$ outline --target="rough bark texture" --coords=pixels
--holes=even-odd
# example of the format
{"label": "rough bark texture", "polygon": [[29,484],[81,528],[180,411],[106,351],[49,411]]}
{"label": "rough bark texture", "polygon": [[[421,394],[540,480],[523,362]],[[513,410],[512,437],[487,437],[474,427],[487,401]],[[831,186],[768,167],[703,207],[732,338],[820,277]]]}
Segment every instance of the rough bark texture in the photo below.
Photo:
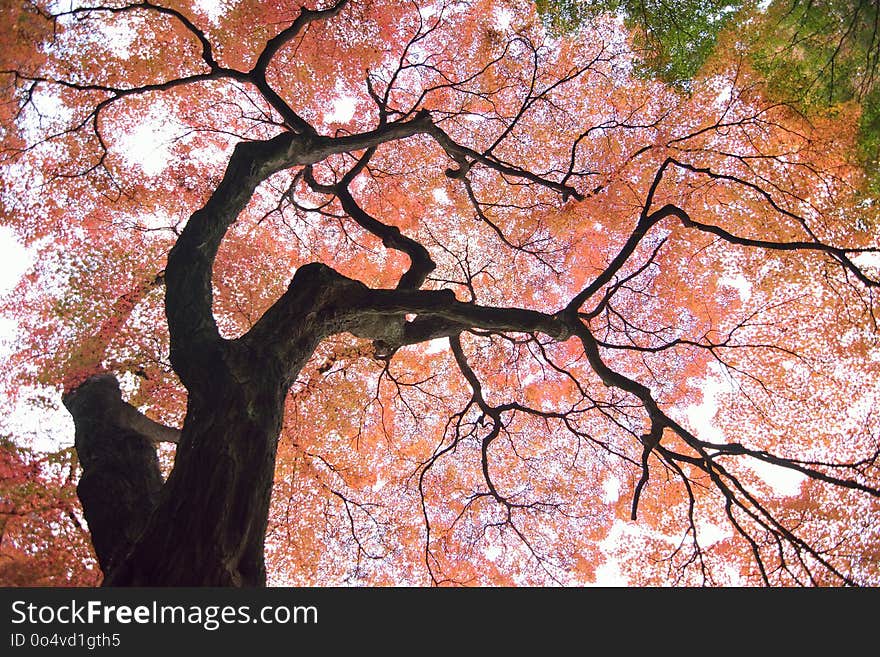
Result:
{"label": "rough bark texture", "polygon": [[[252,82],[283,117],[289,130],[263,141],[243,141],[235,147],[222,179],[203,207],[193,213],[168,256],[164,277],[171,364],[188,392],[188,404],[173,471],[163,486],[151,440],[178,438],[174,432],[151,423],[121,400],[118,384],[111,376],[92,379],[69,395],[67,403],[77,424],[77,445],[85,471],[80,493],[107,585],[259,586],[265,583],[263,551],[277,446],[287,390],[318,344],[327,336],[346,331],[373,341],[378,355],[389,356],[402,345],[455,334],[468,327],[502,331],[541,332],[563,341],[573,334],[573,312],[549,314],[524,309],[491,307],[459,302],[451,290],[419,290],[434,265],[427,248],[361,210],[348,188],[380,144],[427,134],[461,167],[460,174],[477,162],[505,175],[540,184],[565,196],[580,197],[572,187],[537,176],[457,144],[435,124],[426,109],[389,123],[384,108],[377,128],[357,134],[323,137],[275,95],[264,77],[271,56],[311,21],[337,13],[346,2],[342,1],[325,11],[302,11],[298,20],[268,43],[250,74],[219,68],[204,37],[203,59],[213,73]],[[338,197],[345,211],[363,228],[410,257],[410,267],[394,289],[372,289],[318,262],[299,267],[287,290],[244,335],[233,341],[221,337],[213,315],[213,266],[220,244],[261,183],[279,171],[300,166],[312,190]],[[355,167],[334,185],[323,185],[313,178],[309,167],[331,155],[365,150]]]}
{"label": "rough bark texture", "polygon": [[[272,56],[313,21],[336,15],[348,3],[342,0],[322,11],[302,9],[297,19],[267,43],[250,73],[219,67],[207,37],[177,13],[170,10],[202,43],[202,59],[211,72],[183,80],[179,84],[203,78],[230,78],[253,85],[283,118],[287,129],[270,139],[240,142],[235,148],[223,177],[203,207],[193,213],[170,252],[163,278],[172,367],[188,391],[188,406],[173,470],[163,486],[151,441],[179,438],[175,431],[153,424],[122,401],[114,378],[92,379],[69,394],[67,404],[77,424],[77,445],[86,471],[80,493],[108,585],[191,585],[252,586],[265,584],[263,549],[277,443],[288,388],[321,339],[345,331],[373,340],[378,353],[389,355],[402,345],[456,333],[466,326],[544,332],[567,338],[569,331],[560,317],[526,310],[482,307],[457,301],[453,292],[419,290],[434,265],[425,246],[362,211],[348,188],[380,144],[427,134],[463,168],[478,160],[506,175],[532,180],[564,194],[578,195],[574,190],[460,146],[441,130],[424,109],[390,122],[384,108],[377,128],[357,134],[321,136],[276,94],[265,78]],[[345,210],[365,229],[380,237],[386,246],[407,253],[412,263],[395,290],[374,290],[316,262],[299,268],[285,294],[238,340],[222,339],[213,316],[213,266],[220,244],[261,183],[280,170],[301,166],[312,189],[338,197]],[[335,185],[320,185],[308,168],[331,155],[365,150],[357,165]],[[405,321],[408,314],[418,315],[414,322]]]}
{"label": "rough bark texture", "polygon": [[105,583],[109,585],[259,586],[265,583],[263,549],[274,470],[275,446],[280,429],[285,389],[277,376],[254,377],[248,385],[235,385],[222,365],[217,367],[217,385],[207,395],[191,395],[185,426],[174,469],[162,492],[155,511],[140,540],[126,563],[108,576]]}
{"label": "rough bark texture", "polygon": [[[221,337],[212,313],[212,266],[223,237],[260,184],[279,169],[316,162],[331,154],[422,133],[438,133],[425,111],[406,122],[385,124],[375,131],[332,139],[311,134],[282,133],[266,141],[241,142],[235,149],[223,178],[205,205],[193,214],[167,258],[165,309],[170,331],[172,364],[188,392],[188,407],[172,474],[162,487],[150,440],[163,432],[124,408],[115,379],[104,377],[74,391],[68,405],[77,420],[78,447],[83,450],[83,462],[102,465],[84,478],[82,499],[108,585],[262,586],[265,582],[263,551],[277,444],[287,389],[321,340],[344,330],[371,340],[389,354],[402,345],[457,332],[465,326],[543,332],[562,338],[570,333],[560,317],[527,310],[484,307],[457,301],[451,290],[417,290],[433,263],[425,252],[387,226],[382,238],[411,255],[412,266],[396,289],[374,290],[318,262],[299,267],[287,290],[242,338],[230,341]],[[347,190],[333,190],[368,229],[378,222],[359,210]],[[419,315],[412,323],[404,320],[410,312]],[[118,490],[111,501],[105,493]]]}
{"label": "rough bark texture", "polygon": [[[199,358],[200,367],[190,370],[188,408],[173,470],[163,487],[155,454],[154,441],[176,437],[175,432],[148,420],[122,401],[116,380],[110,376],[95,377],[69,395],[66,402],[77,424],[77,445],[85,470],[80,493],[108,586],[260,586],[266,584],[263,550],[274,471],[276,449],[288,387],[323,338],[343,330],[396,347],[408,341],[407,329],[395,320],[407,312],[423,313],[418,321],[456,329],[464,322],[501,328],[520,327],[563,335],[564,327],[558,318],[533,311],[481,307],[457,301],[450,291],[402,290],[372,290],[320,263],[300,267],[286,292],[243,337],[237,340],[208,339],[198,343],[200,351],[183,353],[183,359]],[[182,309],[173,309],[168,316],[180,316]]]}
{"label": "rough bark texture", "polygon": [[63,399],[73,417],[75,425],[75,444],[83,472],[77,487],[100,566],[105,574],[115,572],[139,537],[158,500],[162,480],[153,439],[157,434],[150,434],[151,422],[122,400],[118,383],[112,375],[102,375],[91,378]]}

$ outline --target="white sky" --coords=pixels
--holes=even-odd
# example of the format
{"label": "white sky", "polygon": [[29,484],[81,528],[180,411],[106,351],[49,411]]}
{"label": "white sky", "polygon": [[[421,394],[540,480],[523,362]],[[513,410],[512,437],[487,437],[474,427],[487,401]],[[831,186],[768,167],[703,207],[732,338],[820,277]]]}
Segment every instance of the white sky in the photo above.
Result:
{"label": "white sky", "polygon": [[[4,296],[10,293],[16,285],[31,263],[31,255],[15,238],[11,229],[5,226],[0,226],[0,296]],[[17,324],[13,319],[5,316],[0,316],[0,361],[4,360],[8,349],[8,341],[14,337]]]}
{"label": "white sky", "polygon": [[[22,397],[11,410],[10,417],[3,419],[2,429],[13,432],[17,439],[39,451],[55,451],[63,445],[71,445],[73,438],[73,429],[71,417],[61,405],[53,412],[41,406],[39,414],[35,412],[28,399]],[[17,241],[9,227],[0,226],[0,297],[11,293],[21,277],[32,263],[33,255]],[[17,322],[8,316],[0,316],[0,362],[5,362],[12,349],[12,341],[16,338]]]}
{"label": "white sky", "polygon": [[31,262],[31,257],[27,250],[17,241],[11,229],[6,226],[0,226],[0,295],[8,294],[18,282]]}
{"label": "white sky", "polygon": [[333,103],[333,108],[332,112],[325,113],[323,117],[324,122],[328,124],[333,123],[347,123],[354,115],[356,107],[355,98],[344,96],[336,99]]}
{"label": "white sky", "polygon": [[230,1],[224,2],[216,0],[196,0],[194,3],[195,6],[205,12],[209,19],[215,22],[225,11],[227,6],[235,3]]}
{"label": "white sky", "polygon": [[128,162],[139,165],[147,176],[154,176],[160,173],[166,166],[171,157],[170,149],[171,141],[177,132],[166,122],[148,120],[141,123],[120,140],[120,151]]}

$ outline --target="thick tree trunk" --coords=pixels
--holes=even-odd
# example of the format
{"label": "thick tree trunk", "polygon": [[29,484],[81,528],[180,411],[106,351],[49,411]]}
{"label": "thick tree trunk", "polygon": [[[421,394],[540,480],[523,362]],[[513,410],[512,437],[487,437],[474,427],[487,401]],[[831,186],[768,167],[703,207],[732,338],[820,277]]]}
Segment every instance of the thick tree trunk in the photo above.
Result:
{"label": "thick tree trunk", "polygon": [[91,377],[73,391],[64,396],[64,402],[75,421],[75,445],[83,472],[77,488],[100,567],[105,574],[113,572],[124,562],[128,553],[139,537],[158,501],[162,481],[154,442],[160,431],[150,431],[152,423],[123,401],[117,381],[111,374]]}
{"label": "thick tree trunk", "polygon": [[[76,422],[78,451],[84,471],[78,490],[107,586],[260,586],[266,584],[263,550],[273,478],[277,440],[280,431],[288,379],[283,373],[250,366],[253,375],[243,379],[232,375],[231,357],[217,363],[212,389],[205,395],[191,394],[174,468],[163,487],[152,437],[138,431],[119,409],[121,401],[118,385],[111,375],[91,379],[64,399]],[[235,360],[246,360],[241,353]]]}
{"label": "thick tree trunk", "polygon": [[[152,442],[162,438],[162,430],[121,400],[115,379],[106,376],[90,380],[65,399],[77,425],[77,444],[85,471],[81,496],[107,585],[160,586],[261,586],[266,580],[263,551],[273,479],[276,452],[288,387],[324,336],[345,331],[395,347],[468,322],[485,328],[539,330],[561,337],[565,329],[555,317],[532,311],[484,307],[458,302],[450,291],[372,290],[322,264],[300,266],[286,293],[239,340],[190,341],[195,350],[178,354],[177,360],[183,360],[188,381],[188,408],[172,473],[162,487]],[[408,312],[427,315],[409,322],[402,319]]]}
{"label": "thick tree trunk", "polygon": [[107,586],[259,586],[265,583],[263,549],[274,470],[274,463],[285,392],[282,386],[254,381],[250,387],[219,385],[209,399],[191,401],[173,472],[163,487],[153,442],[119,416],[119,387],[111,376],[91,379],[65,399],[76,425],[76,446],[84,471],[77,489]]}
{"label": "thick tree trunk", "polygon": [[410,256],[411,266],[396,289],[374,290],[317,262],[299,267],[287,290],[241,338],[232,341],[222,338],[213,314],[213,263],[223,238],[263,181],[280,170],[314,164],[330,155],[365,148],[422,133],[432,134],[448,152],[463,153],[422,111],[407,121],[383,124],[374,131],[334,138],[322,137],[308,131],[302,134],[283,133],[265,141],[240,142],[235,148],[221,182],[203,207],[192,215],[169,253],[164,275],[171,364],[190,396],[173,472],[162,486],[153,444],[163,431],[121,400],[118,385],[112,377],[94,378],[68,395],[65,401],[76,422],[77,442],[85,472],[80,493],[107,585],[164,586],[260,586],[266,581],[263,550],[274,472],[275,457],[287,389],[322,338],[344,331],[373,340],[379,354],[389,355],[402,345],[456,333],[468,325],[497,330],[538,331],[564,339],[569,331],[559,318],[529,310],[485,307],[457,301],[452,290],[418,290],[433,263],[425,249],[393,227],[383,225],[359,209],[343,184],[332,189],[362,226]]}
{"label": "thick tree trunk", "polygon": [[285,390],[276,378],[274,383],[255,380],[249,386],[235,386],[223,381],[206,399],[191,399],[174,469],[162,491],[159,502],[143,534],[125,564],[107,577],[107,585],[161,586],[166,585],[199,586],[260,586],[266,584],[263,550],[274,471],[277,438],[280,432]]}

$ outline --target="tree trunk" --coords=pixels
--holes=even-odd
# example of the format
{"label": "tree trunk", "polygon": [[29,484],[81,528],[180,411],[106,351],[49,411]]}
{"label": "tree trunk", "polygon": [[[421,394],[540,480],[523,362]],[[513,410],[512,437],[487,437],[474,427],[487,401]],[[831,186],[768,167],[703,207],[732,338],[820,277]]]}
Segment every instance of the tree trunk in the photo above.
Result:
{"label": "tree trunk", "polygon": [[457,301],[453,291],[417,289],[434,265],[424,247],[361,211],[343,185],[333,190],[362,225],[411,257],[411,266],[396,289],[374,290],[318,262],[299,266],[287,290],[242,337],[232,341],[222,337],[213,314],[213,263],[223,238],[262,182],[282,169],[313,164],[329,156],[423,133],[430,134],[452,153],[461,151],[422,110],[409,120],[383,124],[374,131],[334,138],[285,132],[265,141],[243,141],[235,147],[222,179],[204,206],[192,215],[168,255],[163,279],[172,366],[188,393],[188,407],[172,473],[162,485],[153,443],[167,432],[122,401],[116,380],[106,375],[91,379],[68,395],[65,402],[74,416],[84,475],[80,495],[107,585],[162,586],[261,586],[266,578],[263,551],[274,472],[275,457],[287,389],[322,338],[345,331],[373,341],[378,355],[389,356],[400,346],[456,333],[468,326],[497,330],[542,331],[556,338],[567,339],[568,327],[557,317],[525,309],[488,307]]}
{"label": "tree trunk", "polygon": [[118,383],[112,375],[100,375],[89,379],[64,397],[64,402],[73,417],[75,425],[75,446],[83,472],[77,487],[100,567],[105,574],[117,569],[139,537],[159,499],[162,481],[154,443],[142,423],[132,422],[135,410],[123,402]]}
{"label": "tree trunk", "polygon": [[[157,586],[262,586],[266,581],[263,548],[274,474],[275,457],[287,390],[319,342],[330,334],[347,331],[395,349],[402,344],[428,339],[439,326],[443,334],[464,322],[487,329],[543,331],[560,339],[566,332],[559,318],[528,310],[485,307],[459,302],[449,290],[372,290],[326,266],[314,263],[299,267],[287,290],[241,339],[189,339],[190,350],[172,352],[172,358],[187,375],[188,407],[172,473],[162,487],[152,442],[162,438],[160,428],[121,400],[116,380],[103,375],[97,388],[93,378],[68,396],[67,404],[77,424],[77,449],[81,451],[86,483],[81,497],[108,585]],[[406,313],[425,314],[409,322]],[[188,318],[173,308],[169,316]]]}
{"label": "tree trunk", "polygon": [[162,492],[159,502],[143,535],[124,566],[107,578],[107,585],[260,586],[266,584],[263,550],[274,471],[277,438],[280,432],[285,391],[280,384],[255,380],[248,386],[219,385],[207,399],[191,399],[174,469]]}
{"label": "tree trunk", "polygon": [[214,384],[208,394],[190,393],[186,418],[172,473],[163,486],[152,438],[139,431],[117,409],[122,403],[117,382],[111,375],[91,379],[64,399],[76,424],[76,445],[84,471],[78,490],[107,586],[263,586],[266,578],[263,551],[274,472],[276,450],[289,378],[271,370],[262,358],[250,363],[251,377],[232,376],[229,358],[218,362],[213,375]]}

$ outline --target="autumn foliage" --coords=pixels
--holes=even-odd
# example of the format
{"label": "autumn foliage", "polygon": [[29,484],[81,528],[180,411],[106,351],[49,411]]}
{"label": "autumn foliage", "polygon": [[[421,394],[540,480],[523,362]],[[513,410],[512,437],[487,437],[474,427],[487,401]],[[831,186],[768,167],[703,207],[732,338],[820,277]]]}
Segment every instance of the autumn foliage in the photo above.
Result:
{"label": "autumn foliage", "polygon": [[[0,576],[3,584],[94,584],[100,578],[73,488],[77,475],[73,423],[40,427],[37,444],[53,439],[61,452],[43,455],[16,427],[13,409],[38,416],[97,374],[114,374],[127,403],[157,423],[182,429],[177,462],[140,540],[100,562],[122,583],[143,583],[202,539],[251,561],[200,583],[476,585],[587,584],[880,585],[880,467],[877,207],[855,153],[860,107],[842,102],[821,117],[805,117],[764,88],[760,74],[721,50],[708,60],[688,92],[634,75],[630,36],[611,16],[563,37],[548,33],[531,3],[514,0],[437,1],[354,0],[303,8],[291,2],[163,2],[2,3],[6,45],[0,51],[0,218],[34,254],[33,265],[1,308],[19,327],[2,379],[9,417],[0,449]],[[238,466],[249,459],[271,468],[264,533],[257,498],[247,510],[199,510],[256,474]],[[170,509],[228,527],[175,542]],[[163,445],[159,457],[165,476],[175,460],[174,448]],[[265,547],[265,574],[253,551]]]}

